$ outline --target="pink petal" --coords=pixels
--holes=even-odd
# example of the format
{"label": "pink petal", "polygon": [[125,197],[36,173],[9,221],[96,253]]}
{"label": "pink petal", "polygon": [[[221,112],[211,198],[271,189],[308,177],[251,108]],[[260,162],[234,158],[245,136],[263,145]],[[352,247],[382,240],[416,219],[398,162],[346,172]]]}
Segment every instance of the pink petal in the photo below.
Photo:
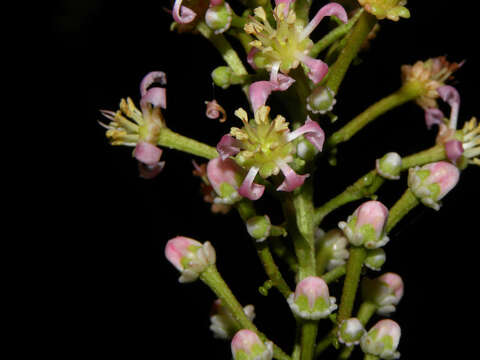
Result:
{"label": "pink petal", "polygon": [[308,117],[304,125],[292,132],[287,135],[287,140],[289,142],[302,135],[313,145],[314,145],[317,150],[322,151],[325,138],[325,134],[317,122],[313,121]]}
{"label": "pink petal", "polygon": [[154,145],[144,141],[137,142],[134,152],[134,157],[139,161],[145,164],[150,165],[156,165],[159,161],[162,154],[162,149],[161,149]]}
{"label": "pink petal", "polygon": [[242,169],[238,166],[234,160],[228,158],[224,160],[220,158],[216,158],[209,161],[207,167],[207,176],[210,183],[216,192],[220,195],[221,189],[221,185],[224,183],[228,183],[236,189],[239,187],[238,174],[242,174]]}
{"label": "pink petal", "polygon": [[447,85],[440,87],[437,90],[439,95],[444,101],[448,103],[451,108],[450,123],[450,128],[456,128],[457,121],[459,108],[460,104],[460,96],[458,92],[454,87]]}
{"label": "pink petal", "polygon": [[309,174],[301,175],[296,174],[294,170],[285,162],[277,162],[280,168],[285,177],[284,181],[282,183],[276,190],[279,191],[283,191],[290,192],[303,185],[306,178],[309,177]]}
{"label": "pink petal", "polygon": [[254,56],[258,53],[259,49],[255,47],[252,47],[247,56],[247,61],[251,67],[255,70],[259,69],[258,68],[255,63],[254,60]]}
{"label": "pink petal", "polygon": [[223,4],[224,0],[210,0],[210,7],[211,7]]}
{"label": "pink petal", "polygon": [[348,23],[348,17],[346,12],[344,8],[340,4],[332,2],[326,5],[321,8],[310,22],[304,29],[301,35],[300,40],[302,40],[309,36],[314,30],[325,16],[335,16],[339,18],[343,23]]}
{"label": "pink petal", "polygon": [[304,54],[301,58],[302,62],[310,69],[308,76],[315,84],[317,84],[324,78],[328,71],[328,65],[322,61],[321,60],[312,58]]}
{"label": "pink petal", "polygon": [[271,93],[274,89],[275,85],[274,85],[269,81],[258,81],[251,84],[249,88],[249,95],[252,105],[253,110],[255,113],[257,109],[265,104],[267,99]]}
{"label": "pink petal", "polygon": [[161,85],[166,85],[167,81],[165,73],[160,71],[155,71],[148,73],[142,80],[140,84],[140,92],[142,97],[147,93],[148,89],[151,85],[155,83],[159,83]]}
{"label": "pink petal", "polygon": [[149,104],[150,104],[154,107],[160,107],[164,109],[166,109],[167,106],[166,101],[166,89],[164,88],[150,88],[142,97],[140,103],[142,109]]}
{"label": "pink petal", "polygon": [[276,77],[276,81],[274,82],[273,83],[274,87],[273,91],[286,91],[295,81],[294,79],[288,76],[278,73]]}
{"label": "pink petal", "polygon": [[461,141],[455,140],[450,140],[445,143],[445,149],[447,157],[447,158],[453,162],[456,162],[462,155],[464,151],[463,146]]}
{"label": "pink petal", "polygon": [[230,157],[231,156],[235,156],[240,150],[240,142],[236,139],[234,138],[230,135],[227,134],[223,136],[222,137],[216,148],[219,154],[221,159],[224,160]]}
{"label": "pink petal", "polygon": [[221,118],[218,120],[222,123],[226,121],[227,117],[226,113],[222,106],[218,104],[217,100],[214,100],[206,102],[206,116],[211,119],[216,119]]}
{"label": "pink petal", "polygon": [[172,13],[173,17],[175,21],[176,22],[180,24],[184,24],[192,22],[195,18],[196,17],[196,13],[192,10],[191,9],[181,5],[183,1],[184,0],[175,0],[175,2]]}
{"label": "pink petal", "polygon": [[439,125],[443,123],[444,114],[443,113],[440,109],[436,108],[429,108],[425,110],[425,121],[428,129],[429,129],[434,125]]}
{"label": "pink petal", "polygon": [[260,168],[255,167],[251,167],[238,191],[240,195],[251,200],[257,200],[263,195],[265,188],[263,185],[260,185],[253,182]]}
{"label": "pink petal", "polygon": [[152,165],[148,165],[140,162],[138,163],[139,175],[141,178],[148,179],[152,179],[156,177],[163,169],[165,165],[164,161],[160,162],[157,162],[159,163]]}

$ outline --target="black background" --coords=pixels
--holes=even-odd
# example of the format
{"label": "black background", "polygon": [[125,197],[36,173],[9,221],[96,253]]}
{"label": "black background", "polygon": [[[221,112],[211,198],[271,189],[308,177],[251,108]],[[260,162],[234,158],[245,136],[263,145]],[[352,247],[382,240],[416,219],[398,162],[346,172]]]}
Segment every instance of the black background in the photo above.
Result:
{"label": "black background", "polygon": [[[168,109],[164,112],[169,128],[213,145],[236,122],[232,111],[247,104],[239,88],[213,90],[209,73],[223,62],[209,43],[199,36],[169,32],[171,18],[163,9],[169,2],[136,2],[125,5],[115,1],[86,0],[82,1],[64,0],[54,4],[51,22],[53,49],[50,63],[58,108],[54,117],[59,130],[68,141],[60,153],[58,176],[52,193],[60,200],[55,220],[43,225],[53,233],[44,267],[49,273],[39,281],[44,285],[40,296],[49,304],[48,318],[60,332],[42,345],[66,356],[92,356],[146,358],[163,358],[168,351],[171,358],[230,358],[229,344],[213,339],[208,329],[212,293],[201,283],[179,284],[177,271],[164,259],[163,250],[167,240],[179,234],[210,242],[217,248],[218,268],[242,304],[255,303],[258,326],[287,351],[291,349],[294,324],[283,298],[274,290],[265,298],[256,290],[266,279],[242,224],[235,212],[225,216],[212,214],[199,193],[199,181],[191,175],[191,157],[174,151],[164,150],[165,171],[152,182],[140,179],[129,149],[109,145],[97,120],[101,119],[98,109],[116,109],[120,98],[130,96],[138,103],[138,83],[147,72],[160,69],[168,74]],[[391,234],[391,241],[386,247],[388,258],[383,270],[399,273],[405,280],[405,295],[393,318],[401,324],[403,333],[400,348],[403,358],[440,357],[448,351],[468,356],[474,354],[476,334],[467,330],[467,326],[478,321],[477,306],[478,268],[474,249],[478,240],[479,169],[471,167],[463,172],[459,185],[445,200],[440,212],[420,207],[411,212]],[[333,126],[321,124],[328,133],[400,86],[400,66],[433,56],[446,55],[453,61],[466,60],[466,64],[456,75],[455,85],[462,95],[461,122],[477,114],[479,69],[477,43],[478,31],[472,1],[410,1],[411,18],[396,23],[385,21],[370,50],[360,55],[364,63],[351,69],[341,89],[335,110],[341,119]],[[322,159],[319,164],[316,203],[321,204],[372,168],[374,159],[389,151],[410,154],[434,145],[435,131],[427,131],[420,108],[413,104],[407,104],[376,121],[339,149],[339,166],[332,168]],[[222,125],[204,116],[204,102],[215,96],[228,112],[229,121]],[[404,190],[407,180],[404,175],[399,182],[386,184],[379,192],[380,199],[390,208]],[[359,203],[353,203],[330,215],[325,222],[325,230],[333,227],[351,213]],[[276,214],[278,205],[262,200],[261,204]],[[327,29],[321,26],[317,34]]]}

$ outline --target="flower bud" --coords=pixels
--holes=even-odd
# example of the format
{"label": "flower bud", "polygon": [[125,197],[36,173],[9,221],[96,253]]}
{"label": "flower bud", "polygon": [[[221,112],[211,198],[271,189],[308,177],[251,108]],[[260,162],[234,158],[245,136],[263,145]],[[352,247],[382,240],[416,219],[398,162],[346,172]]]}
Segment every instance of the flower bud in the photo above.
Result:
{"label": "flower bud", "polygon": [[351,318],[345,320],[341,322],[338,332],[337,331],[338,340],[342,343],[348,346],[358,345],[361,339],[365,335],[366,331],[363,326],[359,319],[355,318]]}
{"label": "flower bud", "polygon": [[362,295],[365,301],[369,301],[377,306],[377,313],[381,315],[387,315],[395,311],[398,304],[403,296],[404,290],[404,286],[402,278],[398,275],[394,273],[386,273],[375,279],[364,279],[362,282]]}
{"label": "flower bud", "polygon": [[211,185],[219,197],[214,199],[214,203],[228,204],[232,204],[239,200],[240,196],[237,191],[243,180],[244,175],[242,169],[236,164],[234,160],[228,158],[223,160],[219,157],[209,161],[207,167],[207,177]]}
{"label": "flower bud", "polygon": [[337,307],[335,298],[329,296],[329,290],[327,285],[324,280],[318,277],[311,276],[305,278],[298,283],[296,287],[295,292],[291,294],[287,300],[293,312],[299,317],[303,319],[318,320],[326,317],[332,313]]}
{"label": "flower bud", "polygon": [[311,95],[307,97],[307,108],[310,112],[324,114],[327,112],[331,111],[336,103],[335,95],[333,91],[327,87],[321,86],[315,88]]}
{"label": "flower bud", "polygon": [[387,18],[393,21],[398,21],[400,17],[405,18],[409,18],[410,14],[409,10],[403,6],[407,4],[407,0],[359,0],[360,5],[362,5],[366,11],[377,17],[377,19],[383,19]]}
{"label": "flower bud", "polygon": [[263,343],[255,332],[247,329],[242,329],[236,333],[232,340],[231,344],[231,348],[234,360],[269,360],[273,358],[273,344],[270,342]]}
{"label": "flower bud", "polygon": [[319,152],[311,142],[306,139],[303,139],[298,142],[297,147],[297,156],[306,161],[310,161],[314,159],[315,155]]}
{"label": "flower bud", "polygon": [[328,252],[328,256],[329,260],[327,264],[327,270],[329,271],[337,267],[345,264],[349,256],[349,253],[347,249],[348,240],[342,231],[338,229],[332,229],[325,234],[318,242],[318,250],[316,251]]}
{"label": "flower bud", "polygon": [[231,68],[228,66],[220,66],[216,68],[215,68],[211,74],[214,84],[224,89],[227,89],[231,84],[231,77],[233,72]]}
{"label": "flower bud", "polygon": [[388,216],[388,210],[380,201],[367,201],[358,207],[352,215],[348,217],[347,222],[341,222],[337,225],[342,229],[352,245],[357,246],[363,245],[368,249],[378,248],[383,246],[390,240],[384,231]]}
{"label": "flower bud", "polygon": [[397,350],[401,334],[400,326],[394,321],[389,319],[385,319],[380,321],[371,328],[363,337],[360,344],[363,352],[376,356],[382,359],[397,359],[400,357],[400,353],[395,350]]}
{"label": "flower bud", "polygon": [[[210,319],[211,324],[209,329],[212,331],[215,338],[224,339],[228,339],[232,338],[235,333],[236,329],[236,323],[233,316],[229,310],[223,305],[220,299],[218,299],[213,303]],[[248,319],[252,321],[255,317],[254,306],[252,305],[248,305],[243,308],[244,312]]]}
{"label": "flower bud", "polygon": [[364,262],[365,266],[366,266],[370,269],[375,271],[379,271],[385,262],[386,260],[386,255],[385,251],[381,248],[376,248],[378,249],[369,250],[367,251],[367,255]]}
{"label": "flower bud", "polygon": [[390,152],[385,155],[381,158],[376,160],[376,169],[378,174],[383,177],[392,180],[397,180],[401,177],[399,175],[401,170],[402,160],[399,154],[394,152]]}
{"label": "flower bud", "polygon": [[191,282],[197,279],[200,274],[207,268],[207,266],[215,264],[216,260],[216,254],[214,248],[208,241],[203,244],[190,238],[179,236],[168,241],[165,250],[165,257],[182,273],[178,281],[182,283],[187,282]]}
{"label": "flower bud", "polygon": [[256,240],[257,242],[261,242],[265,240],[270,236],[272,226],[269,217],[266,215],[262,216],[256,216],[251,218],[246,221],[247,230],[250,236]]}
{"label": "flower bud", "polygon": [[459,180],[460,172],[456,166],[444,161],[437,162],[428,164],[422,167],[417,167],[409,169],[408,185],[410,189],[419,199],[423,204],[436,210],[440,210],[440,205],[439,201],[451,190],[455,187]]}
{"label": "flower bud", "polygon": [[222,4],[214,6],[210,6],[205,15],[205,21],[208,27],[214,30],[214,34],[220,34],[224,32],[229,29],[231,24],[232,18],[232,10],[228,3],[224,2]]}

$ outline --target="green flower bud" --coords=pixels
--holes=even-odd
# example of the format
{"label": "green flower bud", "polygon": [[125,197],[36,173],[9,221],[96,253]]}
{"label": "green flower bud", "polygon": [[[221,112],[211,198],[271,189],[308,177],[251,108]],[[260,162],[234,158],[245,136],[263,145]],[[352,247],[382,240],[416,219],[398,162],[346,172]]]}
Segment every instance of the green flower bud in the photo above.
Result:
{"label": "green flower bud", "polygon": [[385,155],[381,158],[376,160],[376,169],[378,174],[383,177],[392,180],[397,180],[401,177],[399,176],[402,164],[402,160],[399,154],[394,152],[390,152]]}
{"label": "green flower bud", "polygon": [[228,3],[224,2],[223,4],[209,7],[205,15],[205,21],[208,27],[214,30],[214,34],[220,34],[224,32],[229,29],[231,24],[232,18],[232,10]]}
{"label": "green flower bud", "polygon": [[335,95],[333,91],[327,87],[321,86],[315,88],[311,95],[307,99],[307,109],[313,113],[317,113],[324,114],[332,110],[336,102]]}
{"label": "green flower bud", "polygon": [[366,266],[372,270],[377,271],[381,270],[381,268],[385,262],[386,260],[386,255],[385,251],[381,248],[376,248],[378,249],[368,250],[367,252],[367,256],[364,263],[365,265]]}
{"label": "green flower bud", "polygon": [[247,230],[251,237],[254,238],[257,242],[261,242],[265,240],[270,236],[272,226],[269,217],[266,215],[262,216],[256,216],[249,219],[246,221]]}

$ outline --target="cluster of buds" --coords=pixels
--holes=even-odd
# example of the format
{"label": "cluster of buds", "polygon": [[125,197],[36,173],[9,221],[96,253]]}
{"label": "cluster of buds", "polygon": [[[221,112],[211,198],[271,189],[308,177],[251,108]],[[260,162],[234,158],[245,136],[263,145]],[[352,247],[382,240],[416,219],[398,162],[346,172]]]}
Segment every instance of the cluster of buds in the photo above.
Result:
{"label": "cluster of buds", "polygon": [[450,118],[446,118],[442,111],[437,108],[429,108],[425,110],[425,119],[427,127],[430,128],[434,125],[438,125],[439,129],[436,141],[439,144],[444,145],[447,157],[451,161],[459,165],[473,164],[480,165],[480,160],[478,157],[480,154],[480,127],[475,117],[465,123],[463,129],[457,130],[458,124],[458,115],[460,108],[460,96],[457,90],[453,86],[446,85],[436,89],[442,100],[446,102],[451,108]]}
{"label": "cluster of buds", "polygon": [[363,325],[358,318],[350,318],[341,322],[337,331],[337,335],[339,342],[348,346],[358,345],[363,336],[365,335],[366,331]]}
{"label": "cluster of buds", "polygon": [[226,1],[222,0],[193,0],[187,1],[191,7],[183,6],[184,0],[176,0],[172,12],[173,18],[175,22],[186,29],[190,28],[189,24],[195,23],[198,19],[199,15],[204,17],[205,22],[209,28],[213,30],[215,34],[221,34],[229,29],[234,15],[232,9]]}
{"label": "cluster of buds", "polygon": [[407,0],[357,0],[364,8],[368,12],[375,16],[380,20],[385,18],[389,19],[393,21],[398,21],[400,17],[405,18],[410,18],[410,11],[404,6],[407,4]]}
{"label": "cluster of buds", "polygon": [[271,360],[273,357],[273,344],[270,342],[263,342],[256,333],[250,330],[246,329],[242,329],[236,333],[232,340],[231,345],[232,353],[234,360]]}
{"label": "cluster of buds", "polygon": [[193,239],[181,236],[178,236],[168,241],[165,250],[165,255],[175,268],[182,273],[178,281],[182,283],[195,281],[208,266],[216,264],[216,255],[215,250],[209,242],[201,243]]}
{"label": "cluster of buds", "polygon": [[389,240],[388,236],[386,235],[385,228],[388,217],[388,210],[381,202],[372,200],[364,203],[357,208],[352,215],[348,217],[347,222],[342,221],[338,224],[339,228],[343,231],[352,245],[357,246],[363,246],[368,249],[374,249],[384,246]]}
{"label": "cluster of buds", "polygon": [[379,358],[388,360],[400,358],[400,353],[396,351],[398,347],[401,335],[401,328],[396,322],[389,319],[378,321],[362,338],[360,344],[364,353],[379,357]]}
{"label": "cluster of buds", "polygon": [[455,187],[459,180],[460,172],[456,166],[444,161],[432,163],[420,167],[409,168],[408,185],[410,189],[423,204],[436,210],[440,210],[440,200]]}
{"label": "cluster of buds", "polygon": [[401,67],[403,84],[412,83],[419,85],[423,90],[422,95],[417,98],[416,101],[418,105],[425,109],[432,108],[436,108],[437,104],[436,100],[439,96],[437,89],[445,84],[446,81],[451,78],[453,73],[461,67],[463,63],[449,63],[444,56],[440,57],[432,58],[425,61],[418,61],[413,65],[404,65]]}
{"label": "cluster of buds", "polygon": [[[210,329],[213,333],[213,337],[220,339],[228,339],[232,338],[235,333],[237,326],[233,316],[226,306],[223,305],[221,299],[214,300],[210,317]],[[253,305],[246,305],[243,309],[246,316],[251,322],[255,317],[255,311]]]}
{"label": "cluster of buds", "polygon": [[398,304],[403,297],[404,289],[403,281],[400,276],[394,273],[386,273],[373,280],[365,279],[362,282],[362,295],[365,301],[367,301],[373,304],[377,307],[377,313],[381,315],[387,315],[395,311]]}
{"label": "cluster of buds", "polygon": [[142,80],[140,84],[140,88],[141,98],[140,102],[141,112],[136,108],[133,102],[129,97],[127,100],[122,99],[120,103],[120,109],[116,112],[105,110],[100,111],[104,116],[112,122],[108,124],[99,123],[107,129],[106,135],[110,140],[112,145],[135,146],[133,154],[139,163],[140,175],[145,178],[153,178],[164,168],[164,162],[160,162],[162,151],[157,145],[161,130],[166,127],[161,108],[166,109],[166,91],[164,87],[151,87],[155,84],[166,85],[166,76],[163,72],[155,71],[146,75]]}
{"label": "cluster of buds", "polygon": [[325,234],[321,229],[317,229],[315,235],[316,249],[317,253],[320,252],[328,257],[328,261],[326,267],[328,271],[345,264],[349,256],[349,252],[347,248],[348,240],[342,231],[338,229],[333,229],[329,231]]}
{"label": "cluster of buds", "polygon": [[294,292],[288,297],[288,302],[294,314],[303,319],[316,320],[325,318],[337,309],[336,300],[334,297],[330,297],[328,287],[324,280],[318,277],[311,276],[305,278],[298,283]]}
{"label": "cluster of buds", "polygon": [[295,139],[302,135],[321,152],[325,136],[323,131],[318,124],[308,118],[304,125],[294,131],[290,131],[285,118],[279,115],[272,121],[269,117],[270,107],[261,105],[255,112],[255,120],[249,121],[247,113],[241,108],[235,111],[235,115],[240,118],[244,126],[240,128],[233,127],[228,135],[224,135],[218,144],[217,149],[223,161],[233,155],[237,164],[248,171],[237,193],[251,200],[258,200],[263,194],[265,187],[253,182],[257,174],[265,179],[282,171],[286,178],[276,190],[290,192],[302,185],[309,174],[299,175],[287,164],[293,161],[296,148],[293,143]]}

